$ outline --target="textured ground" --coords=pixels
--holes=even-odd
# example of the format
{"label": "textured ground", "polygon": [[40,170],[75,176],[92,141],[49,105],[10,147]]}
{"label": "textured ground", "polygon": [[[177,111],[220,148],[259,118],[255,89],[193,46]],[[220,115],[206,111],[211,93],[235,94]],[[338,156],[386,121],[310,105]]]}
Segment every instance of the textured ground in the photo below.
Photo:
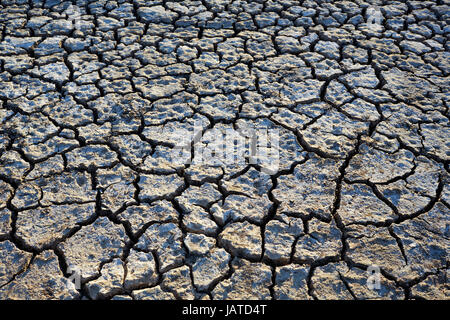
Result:
{"label": "textured ground", "polygon": [[[212,0],[190,1],[98,0],[71,1],[80,8],[80,16],[72,20],[67,17],[68,0],[0,0],[0,299],[195,299],[373,299],[448,298],[450,187],[448,181],[450,150],[449,109],[450,90],[449,1],[275,1]],[[279,129],[279,167],[268,173],[258,162],[223,165],[177,163],[170,155],[178,141],[170,133],[182,128],[190,132],[197,122],[205,136],[213,128],[244,133],[246,128]],[[370,290],[367,285],[368,268],[380,267],[380,290]],[[370,22],[369,5],[377,5],[382,14],[379,28]],[[192,153],[209,143],[203,137],[190,143]],[[70,280],[82,280],[79,290]]]}

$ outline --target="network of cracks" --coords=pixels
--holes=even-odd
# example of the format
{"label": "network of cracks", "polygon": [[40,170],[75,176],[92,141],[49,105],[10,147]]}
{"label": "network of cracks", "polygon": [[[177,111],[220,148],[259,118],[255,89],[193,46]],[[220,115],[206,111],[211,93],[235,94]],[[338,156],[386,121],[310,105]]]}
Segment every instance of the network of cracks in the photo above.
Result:
{"label": "network of cracks", "polygon": [[[0,0],[0,299],[448,299],[450,186],[449,182],[450,134],[449,126],[450,70],[449,34],[450,1],[202,0],[163,1],[137,0]],[[188,143],[189,153],[215,146],[207,133],[232,130],[244,136],[249,128],[275,130],[280,138],[275,148],[279,165],[270,173],[244,153],[244,162],[217,164],[174,161],[173,152],[180,141],[173,133],[199,126],[201,135]],[[368,286],[369,271],[377,271],[376,288]]]}

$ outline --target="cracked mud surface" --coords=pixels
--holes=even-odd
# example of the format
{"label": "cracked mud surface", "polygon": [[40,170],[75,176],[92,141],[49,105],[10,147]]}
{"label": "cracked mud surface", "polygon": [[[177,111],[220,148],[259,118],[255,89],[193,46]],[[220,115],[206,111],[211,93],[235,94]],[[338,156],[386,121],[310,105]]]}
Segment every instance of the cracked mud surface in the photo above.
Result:
{"label": "cracked mud surface", "polygon": [[[450,189],[449,184],[450,132],[449,128],[450,68],[449,35],[450,1],[394,1],[186,0],[182,1],[98,0],[71,1],[81,10],[77,28],[67,22],[65,11],[71,2],[55,0],[0,0],[0,299],[448,299]],[[223,130],[262,126],[279,130],[279,170],[267,174],[257,163],[218,166],[173,163],[168,156],[178,142],[167,133],[178,128],[190,129],[199,122],[205,135],[214,128]],[[381,30],[366,24],[369,6],[376,5],[382,12]],[[380,289],[367,289],[367,268],[380,267]],[[75,269],[79,270],[81,288],[71,282]],[[192,155],[198,146],[209,142],[193,141]]]}

